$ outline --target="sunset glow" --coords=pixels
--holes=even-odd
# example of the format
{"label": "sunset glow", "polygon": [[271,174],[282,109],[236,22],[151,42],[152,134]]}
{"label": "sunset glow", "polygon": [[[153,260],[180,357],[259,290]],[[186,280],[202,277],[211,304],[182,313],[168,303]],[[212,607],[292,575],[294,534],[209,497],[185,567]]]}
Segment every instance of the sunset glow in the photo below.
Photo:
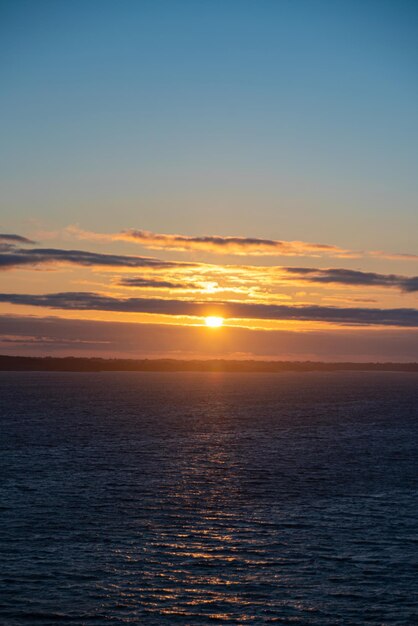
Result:
{"label": "sunset glow", "polygon": [[222,326],[224,321],[222,317],[214,316],[210,316],[205,318],[205,325],[211,328],[218,328]]}
{"label": "sunset glow", "polygon": [[[311,2],[293,3],[188,3],[181,0],[159,3],[105,3],[109,10],[96,9],[96,2],[46,3],[45,16],[35,3],[8,0],[3,40],[5,109],[2,145],[5,155],[14,155],[2,170],[0,209],[0,354],[148,358],[223,358],[358,361],[410,361],[418,355],[418,190],[416,182],[416,143],[410,139],[416,126],[415,13],[414,2],[405,11],[379,3],[379,28],[366,30],[378,11],[365,2],[346,12],[318,10]],[[400,29],[390,36],[384,27]]]}
{"label": "sunset glow", "polygon": [[0,625],[33,622],[172,624],[258,624],[273,622],[333,626],[337,624],[418,624],[413,597],[417,587],[412,538],[418,535],[414,496],[418,487],[414,444],[418,437],[418,0],[227,1],[195,0],[0,0],[1,32],[0,307],[0,453],[8,474],[1,484],[0,547],[3,568]]}

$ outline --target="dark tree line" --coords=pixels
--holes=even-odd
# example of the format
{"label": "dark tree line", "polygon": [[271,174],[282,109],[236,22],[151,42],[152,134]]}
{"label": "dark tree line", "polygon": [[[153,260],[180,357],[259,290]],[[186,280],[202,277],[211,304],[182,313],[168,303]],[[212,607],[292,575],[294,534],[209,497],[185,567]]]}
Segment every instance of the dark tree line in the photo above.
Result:
{"label": "dark tree line", "polygon": [[154,371],[167,372],[174,371],[231,372],[256,372],[311,371],[385,371],[418,372],[418,362],[404,363],[394,363],[390,362],[380,363],[334,362],[336,363],[308,361],[274,361],[238,360],[187,360],[165,359],[116,359],[65,357],[61,358],[53,357],[31,357],[0,355],[0,371],[39,371],[82,372],[115,371]]}

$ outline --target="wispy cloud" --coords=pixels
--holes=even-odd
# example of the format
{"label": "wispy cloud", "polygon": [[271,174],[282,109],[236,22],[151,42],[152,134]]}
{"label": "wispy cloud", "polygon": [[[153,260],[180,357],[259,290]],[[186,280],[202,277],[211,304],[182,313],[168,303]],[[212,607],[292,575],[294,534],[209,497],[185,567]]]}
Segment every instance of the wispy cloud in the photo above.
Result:
{"label": "wispy cloud", "polygon": [[148,249],[186,252],[184,251],[198,251],[215,254],[246,256],[309,256],[320,257],[324,256],[343,257],[349,257],[358,256],[357,253],[341,248],[335,245],[300,241],[291,241],[251,237],[210,235],[192,236],[177,234],[168,234],[156,233],[147,230],[131,229],[124,230],[118,233],[104,234],[81,230],[77,227],[71,226],[66,230],[80,239],[107,241],[127,241],[134,242]]}
{"label": "wispy cloud", "polygon": [[118,284],[123,287],[171,289],[203,289],[202,276],[216,274],[216,285],[220,280],[219,289],[233,285],[235,289],[237,282],[246,285],[247,289],[267,284],[269,287],[294,280],[320,284],[336,284],[359,287],[397,288],[406,293],[418,292],[418,276],[406,276],[395,274],[384,274],[339,268],[322,269],[311,267],[253,266],[249,265],[219,265],[169,261],[151,257],[101,253],[82,250],[67,250],[56,248],[23,248],[16,245],[22,238],[27,245],[33,243],[28,239],[15,235],[0,235],[0,270],[48,267],[67,265],[95,268],[160,270],[165,271],[164,278],[155,279],[145,275],[121,279]]}
{"label": "wispy cloud", "polygon": [[0,233],[0,243],[20,244],[21,245],[26,244],[31,245],[36,243],[32,240],[27,238],[16,234],[10,234]]}
{"label": "wispy cloud", "polygon": [[67,264],[88,267],[95,267],[136,268],[143,267],[154,268],[173,267],[186,264],[165,261],[150,257],[96,253],[80,250],[68,250],[49,248],[38,248],[26,249],[13,247],[6,250],[0,250],[0,269],[9,269],[27,266],[37,267],[46,265],[61,264]]}
{"label": "wispy cloud", "polygon": [[201,286],[194,283],[180,282],[171,281],[167,280],[156,280],[151,278],[131,277],[119,279],[118,283],[120,286],[136,288],[174,289],[192,289],[201,288]]}
{"label": "wispy cloud", "polygon": [[126,241],[136,243],[147,249],[185,252],[190,251],[197,251],[215,254],[246,256],[270,256],[348,258],[376,257],[387,260],[418,261],[418,254],[410,253],[393,253],[377,250],[371,251],[349,250],[333,244],[314,243],[296,240],[282,240],[254,237],[211,235],[193,236],[178,234],[164,234],[141,229],[126,229],[116,233],[101,233],[83,230],[77,226],[69,226],[65,229],[65,233],[80,239],[105,242],[116,241]]}
{"label": "wispy cloud", "polygon": [[[17,345],[21,344],[25,346],[47,346],[51,345],[55,347],[67,346],[78,347],[80,344],[89,346],[92,345],[96,346],[98,342],[97,340],[93,341],[77,339],[63,339],[59,337],[37,336],[23,336],[25,337],[10,335],[0,335],[0,344],[8,344]],[[111,342],[107,341],[101,341],[106,346]]]}
{"label": "wispy cloud", "polygon": [[409,327],[418,327],[418,309],[403,308],[393,309],[371,308],[346,308],[319,306],[295,306],[240,302],[197,302],[181,300],[150,298],[130,298],[124,299],[88,292],[64,292],[40,295],[24,294],[0,294],[0,301],[12,304],[58,309],[91,311],[91,310],[201,317],[209,315],[220,315],[226,318],[242,319],[283,320],[326,322],[341,324],[374,325]]}
{"label": "wispy cloud", "polygon": [[408,253],[392,253],[381,251],[372,251],[367,254],[373,257],[381,258],[387,260],[413,261],[418,261],[418,254]]}
{"label": "wispy cloud", "polygon": [[326,284],[327,283],[355,286],[390,287],[394,287],[406,292],[413,292],[418,291],[418,276],[408,277],[400,275],[390,274],[384,274],[337,268],[323,269],[300,267],[285,267],[284,270],[292,276],[297,276],[299,280],[304,280],[309,282]]}

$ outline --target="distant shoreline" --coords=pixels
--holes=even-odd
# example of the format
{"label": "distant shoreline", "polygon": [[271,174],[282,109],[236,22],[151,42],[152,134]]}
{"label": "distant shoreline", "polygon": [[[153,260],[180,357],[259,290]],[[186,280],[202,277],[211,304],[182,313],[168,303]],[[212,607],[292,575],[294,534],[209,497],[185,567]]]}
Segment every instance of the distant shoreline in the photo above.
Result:
{"label": "distant shoreline", "polygon": [[290,371],[298,372],[313,371],[359,371],[418,372],[418,362],[401,363],[385,362],[378,363],[370,362],[331,362],[309,361],[269,361],[216,359],[200,360],[154,359],[114,359],[78,357],[33,357],[0,355],[0,371],[91,372],[121,371],[162,372],[235,372],[276,373]]}

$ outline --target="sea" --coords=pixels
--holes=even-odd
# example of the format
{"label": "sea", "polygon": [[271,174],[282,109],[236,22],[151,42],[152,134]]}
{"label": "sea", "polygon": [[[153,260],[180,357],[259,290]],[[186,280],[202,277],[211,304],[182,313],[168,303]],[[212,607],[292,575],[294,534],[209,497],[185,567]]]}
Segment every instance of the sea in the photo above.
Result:
{"label": "sea", "polygon": [[187,373],[111,372],[102,373],[4,372],[0,376],[0,625],[144,625],[277,624],[326,626],[418,624],[418,374],[381,372]]}

